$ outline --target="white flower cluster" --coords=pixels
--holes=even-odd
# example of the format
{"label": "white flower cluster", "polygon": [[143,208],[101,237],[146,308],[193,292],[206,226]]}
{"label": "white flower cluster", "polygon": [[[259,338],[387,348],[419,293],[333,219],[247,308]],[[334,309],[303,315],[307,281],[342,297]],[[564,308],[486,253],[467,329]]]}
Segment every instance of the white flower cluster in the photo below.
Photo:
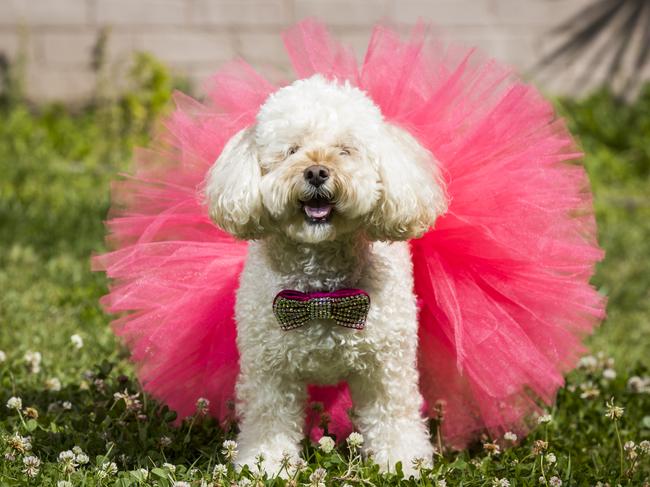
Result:
{"label": "white flower cluster", "polygon": [[118,468],[115,462],[105,462],[99,467],[97,472],[99,479],[105,479],[109,477],[114,476],[118,473]]}
{"label": "white flower cluster", "polygon": [[333,450],[335,446],[335,442],[334,441],[331,437],[327,436],[322,436],[319,441],[319,446],[320,450],[327,454],[328,454]]}
{"label": "white flower cluster", "polygon": [[352,432],[348,437],[346,441],[348,445],[352,448],[357,448],[361,446],[363,444],[364,440],[363,436],[360,433],[356,432]]}
{"label": "white flower cluster", "polygon": [[309,477],[310,487],[326,487],[325,478],[326,480],[327,471],[323,468],[318,467],[313,472]]}
{"label": "white flower cluster", "polygon": [[228,461],[233,462],[236,458],[238,454],[238,449],[237,451],[238,446],[235,440],[227,440],[223,442],[222,447],[223,447],[221,452],[225,457]]}
{"label": "white flower cluster", "polygon": [[23,458],[24,467],[23,471],[28,477],[33,478],[37,476],[39,472],[41,463],[40,459],[32,455]]}
{"label": "white flower cluster", "polygon": [[84,342],[82,337],[78,334],[74,334],[70,336],[70,340],[74,348],[78,350],[82,348],[84,346]]}
{"label": "white flower cluster", "polygon": [[203,416],[207,414],[209,410],[210,402],[208,399],[201,397],[196,401],[196,410],[198,414]]}
{"label": "white flower cluster", "polygon": [[5,406],[9,409],[14,409],[18,411],[22,409],[22,399],[19,397],[11,396],[13,397],[10,397]]}
{"label": "white flower cluster", "polygon": [[45,381],[45,388],[47,391],[54,392],[58,392],[60,391],[62,386],[60,380],[56,377],[52,377],[54,378],[50,378]]}
{"label": "white flower cluster", "polygon": [[650,394],[650,377],[646,376],[642,377],[637,376],[633,376],[629,378],[627,384],[627,388],[630,392],[638,394]]}
{"label": "white flower cluster", "polygon": [[32,445],[30,437],[24,437],[18,434],[19,433],[15,433],[11,436],[6,438],[6,442],[10,449],[18,453],[23,454],[32,450]]}
{"label": "white flower cluster", "polygon": [[219,463],[214,467],[213,472],[213,476],[217,479],[227,476],[228,473],[228,469],[226,465]]}
{"label": "white flower cluster", "polygon": [[618,420],[623,416],[624,412],[624,408],[620,406],[614,405],[614,400],[613,398],[608,402],[606,404],[606,411],[605,416],[613,420]]}
{"label": "white flower cluster", "polygon": [[40,368],[42,360],[42,356],[40,352],[28,351],[24,354],[24,359],[27,364],[29,368],[31,373],[36,374],[40,372],[41,368]]}
{"label": "white flower cluster", "polygon": [[509,431],[505,433],[503,437],[504,440],[509,442],[514,443],[518,440],[518,436],[514,433],[510,431]]}

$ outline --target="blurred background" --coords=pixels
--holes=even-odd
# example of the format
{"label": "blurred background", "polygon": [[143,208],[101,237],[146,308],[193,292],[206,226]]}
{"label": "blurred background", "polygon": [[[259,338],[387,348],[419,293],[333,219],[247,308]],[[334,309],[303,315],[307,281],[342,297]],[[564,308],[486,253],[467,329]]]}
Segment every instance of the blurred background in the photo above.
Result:
{"label": "blurred background", "polygon": [[647,76],[646,60],[650,22],[650,5],[644,0],[214,0],[0,0],[0,54],[3,64],[20,62],[24,64],[25,94],[34,101],[66,100],[77,101],[93,96],[99,74],[109,79],[113,88],[123,87],[124,74],[136,51],[145,51],[153,54],[174,72],[197,86],[220,64],[237,56],[243,57],[272,79],[281,78],[288,73],[288,63],[279,33],[297,20],[307,17],[318,17],[326,22],[340,39],[352,46],[361,58],[375,22],[382,21],[406,31],[418,20],[430,21],[443,38],[479,48],[501,61],[511,64],[546,89],[555,93],[582,93],[604,82],[628,90],[627,82],[631,74],[638,78]]}

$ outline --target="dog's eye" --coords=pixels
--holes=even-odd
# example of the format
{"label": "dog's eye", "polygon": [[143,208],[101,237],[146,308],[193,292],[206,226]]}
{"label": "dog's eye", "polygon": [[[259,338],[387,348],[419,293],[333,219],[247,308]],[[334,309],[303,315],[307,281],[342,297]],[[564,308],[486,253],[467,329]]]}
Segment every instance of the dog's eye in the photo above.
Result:
{"label": "dog's eye", "polygon": [[349,156],[351,153],[351,149],[347,147],[342,147],[339,152],[339,155],[344,156]]}
{"label": "dog's eye", "polygon": [[287,150],[286,155],[287,157],[292,155],[296,153],[300,148],[299,146],[295,145],[293,146],[292,146]]}

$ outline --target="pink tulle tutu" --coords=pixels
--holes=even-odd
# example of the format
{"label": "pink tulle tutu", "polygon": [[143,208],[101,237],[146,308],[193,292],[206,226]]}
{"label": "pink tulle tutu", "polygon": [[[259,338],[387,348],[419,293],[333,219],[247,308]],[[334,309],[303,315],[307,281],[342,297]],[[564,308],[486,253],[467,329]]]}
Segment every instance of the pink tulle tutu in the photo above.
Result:
{"label": "pink tulle tutu", "polygon": [[[367,92],[388,119],[406,128],[440,160],[451,201],[449,210],[423,238],[411,241],[416,290],[420,305],[419,353],[420,387],[431,415],[439,399],[447,404],[442,431],[446,443],[460,448],[483,430],[497,436],[508,430],[524,433],[529,415],[551,401],[583,349],[580,341],[604,316],[604,299],[588,284],[596,262],[603,256],[596,241],[588,181],[567,129],[538,91],[515,78],[510,70],[467,49],[445,47],[418,26],[406,42],[388,28],[376,27],[361,66],[349,50],[333,41],[321,24],[306,20],[285,34],[285,45],[299,79],[316,74],[351,82]],[[226,142],[235,132],[252,123],[260,106],[277,88],[241,60],[227,65],[212,77],[205,104],[177,93],[177,109],[167,121],[157,149],[139,151],[135,176],[115,184],[114,204],[108,223],[112,252],[94,258],[94,266],[112,278],[111,291],[102,302],[108,312],[119,314],[113,329],[128,345],[145,389],[183,416],[193,415],[198,397],[209,398],[211,413],[222,420],[229,414],[228,402],[233,398],[238,362],[233,315],[234,295],[248,247],[212,225],[200,191],[204,177]],[[345,385],[310,389],[312,399],[322,401],[332,418],[331,430],[341,436],[351,429],[346,413],[351,404]]]}

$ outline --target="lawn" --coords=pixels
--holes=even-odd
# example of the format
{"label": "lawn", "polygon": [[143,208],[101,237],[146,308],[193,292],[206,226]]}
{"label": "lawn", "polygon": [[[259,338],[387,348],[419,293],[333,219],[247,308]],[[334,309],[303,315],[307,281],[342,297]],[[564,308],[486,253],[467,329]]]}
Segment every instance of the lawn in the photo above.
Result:
{"label": "lawn", "polygon": [[[282,485],[282,481],[261,479],[245,471],[239,477],[227,464],[228,450],[221,443],[234,437],[234,424],[224,432],[198,408],[195,416],[177,428],[170,425],[176,415],[141,393],[124,349],[116,342],[108,326],[109,319],[98,306],[98,298],[107,291],[104,276],[90,272],[89,255],[103,250],[104,220],[109,204],[109,183],[119,171],[128,170],[132,147],[145,144],[167,104],[174,82],[164,68],[145,55],[135,65],[131,90],[118,100],[98,96],[89,106],[70,109],[54,105],[35,109],[21,100],[18,89],[7,89],[0,100],[0,450],[0,485],[233,485]],[[607,253],[593,282],[609,297],[608,319],[588,342],[593,353],[571,374],[554,407],[526,440],[487,438],[467,452],[442,451],[433,468],[422,467],[422,478],[411,485],[521,486],[532,485],[647,485],[650,480],[650,183],[650,87],[633,104],[618,101],[604,90],[582,100],[559,99],[556,103],[586,152],[584,162],[592,180],[601,242]],[[400,475],[381,476],[374,465],[359,460],[355,446],[345,445],[333,450],[305,443],[306,464],[289,466],[293,485],[394,485],[400,482]]]}

